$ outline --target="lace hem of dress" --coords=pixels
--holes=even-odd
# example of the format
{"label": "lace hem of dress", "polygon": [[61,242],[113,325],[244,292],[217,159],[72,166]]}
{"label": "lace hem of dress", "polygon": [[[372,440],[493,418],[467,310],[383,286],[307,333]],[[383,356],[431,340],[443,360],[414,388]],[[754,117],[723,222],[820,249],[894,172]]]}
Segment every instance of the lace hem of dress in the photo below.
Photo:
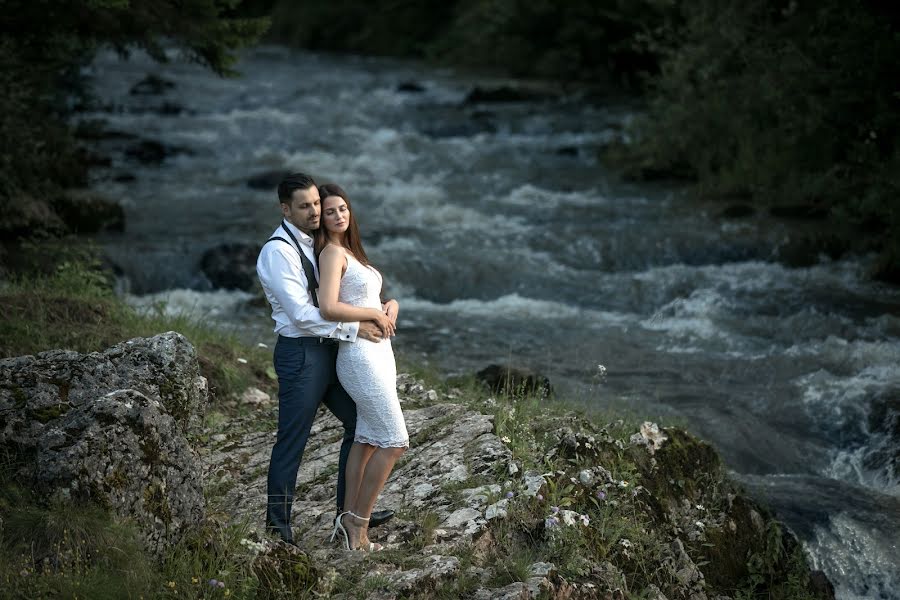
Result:
{"label": "lace hem of dress", "polygon": [[390,448],[409,447],[409,439],[407,438],[401,441],[382,441],[362,436],[356,435],[353,442],[376,446],[382,448]]}

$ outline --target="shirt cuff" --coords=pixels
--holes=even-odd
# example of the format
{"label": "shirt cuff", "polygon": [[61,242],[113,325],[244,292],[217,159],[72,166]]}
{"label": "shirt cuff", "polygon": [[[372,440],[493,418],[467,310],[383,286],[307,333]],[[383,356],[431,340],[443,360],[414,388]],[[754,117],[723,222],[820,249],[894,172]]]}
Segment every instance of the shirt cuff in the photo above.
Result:
{"label": "shirt cuff", "polygon": [[339,322],[331,337],[347,342],[355,342],[358,336],[359,322],[349,322],[347,323]]}

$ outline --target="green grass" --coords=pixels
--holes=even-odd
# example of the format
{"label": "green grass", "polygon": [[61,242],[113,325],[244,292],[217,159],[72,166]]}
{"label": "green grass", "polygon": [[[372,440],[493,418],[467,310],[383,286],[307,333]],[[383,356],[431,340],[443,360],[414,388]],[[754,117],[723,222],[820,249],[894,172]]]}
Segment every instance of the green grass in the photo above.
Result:
{"label": "green grass", "polygon": [[[168,331],[176,331],[185,335],[194,346],[198,356],[201,372],[208,380],[214,397],[223,399],[241,392],[252,385],[270,392],[276,387],[271,372],[271,350],[244,346],[236,335],[186,315],[168,316],[159,311],[148,314],[139,313],[114,294],[104,274],[88,262],[64,262],[49,274],[36,274],[11,280],[0,286],[0,358],[32,354],[56,348],[63,348],[85,353],[103,350],[120,342],[137,337],[147,337]],[[246,359],[246,363],[239,362],[238,358]]]}

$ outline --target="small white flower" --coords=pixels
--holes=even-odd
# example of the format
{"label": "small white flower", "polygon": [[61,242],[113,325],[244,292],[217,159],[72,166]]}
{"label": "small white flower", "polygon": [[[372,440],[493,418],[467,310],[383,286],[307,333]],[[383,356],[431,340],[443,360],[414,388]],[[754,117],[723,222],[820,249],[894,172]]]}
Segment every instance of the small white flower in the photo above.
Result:
{"label": "small white flower", "polygon": [[505,443],[503,444],[507,444],[511,443],[511,439],[507,436],[503,436],[502,438],[501,436],[501,442]]}
{"label": "small white flower", "polygon": [[584,444],[586,449],[592,449],[592,446],[590,442],[587,442]]}
{"label": "small white flower", "polygon": [[257,347],[262,348],[268,348],[268,347],[265,343],[261,343],[261,342],[257,344]]}
{"label": "small white flower", "polygon": [[630,540],[624,538],[619,541],[619,544],[625,548],[631,548],[633,544]]}
{"label": "small white flower", "polygon": [[586,514],[582,514],[580,517],[581,523],[582,521],[583,526],[588,526],[590,522],[590,517]]}
{"label": "small white flower", "polygon": [[700,511],[704,511],[705,509],[703,505],[701,504],[697,504],[695,507],[696,509]]}
{"label": "small white flower", "polygon": [[699,521],[699,520],[695,522],[695,526],[700,529],[704,529],[705,528],[705,524],[701,521]]}
{"label": "small white flower", "polygon": [[248,363],[247,359],[243,358],[237,358],[237,362],[241,364],[246,364]]}
{"label": "small white flower", "polygon": [[563,523],[568,526],[572,526],[576,525],[581,516],[577,513],[573,511],[569,510],[562,510],[558,513],[562,518]]}
{"label": "small white flower", "polygon": [[256,553],[262,552],[266,550],[266,545],[263,543],[253,541],[245,538],[240,541],[241,545]]}
{"label": "small white flower", "polygon": [[627,488],[629,484],[628,481],[624,480],[620,480],[617,484],[619,488]]}

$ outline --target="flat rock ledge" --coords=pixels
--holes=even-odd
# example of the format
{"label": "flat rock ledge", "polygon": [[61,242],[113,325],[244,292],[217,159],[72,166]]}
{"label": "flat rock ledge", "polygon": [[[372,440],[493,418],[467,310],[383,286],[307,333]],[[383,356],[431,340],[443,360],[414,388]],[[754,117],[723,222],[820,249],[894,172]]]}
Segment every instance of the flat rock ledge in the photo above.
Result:
{"label": "flat rock ledge", "polygon": [[[459,579],[477,580],[464,596],[481,599],[497,598],[620,599],[631,597],[625,575],[611,562],[594,563],[587,575],[576,582],[564,580],[553,563],[535,562],[524,580],[500,586],[493,570],[464,563],[460,556],[485,555],[499,543],[503,531],[521,529],[522,523],[504,524],[513,502],[534,502],[552,486],[574,485],[587,489],[616,489],[625,485],[600,464],[600,447],[631,453],[649,485],[656,477],[661,483],[649,490],[639,486],[632,495],[647,499],[643,506],[658,517],[662,554],[654,559],[656,566],[670,575],[671,584],[665,592],[649,586],[655,600],[730,600],[724,596],[708,596],[701,558],[689,555],[684,544],[703,542],[702,487],[690,501],[668,491],[668,469],[677,477],[720,477],[725,472],[714,449],[679,430],[661,429],[649,422],[625,441],[603,434],[593,437],[564,426],[550,427],[557,440],[547,458],[595,453],[597,465],[576,473],[541,473],[520,468],[503,439],[494,434],[494,417],[477,412],[464,405],[455,391],[443,395],[402,373],[398,378],[398,389],[412,444],[391,475],[375,508],[395,508],[397,517],[370,532],[371,539],[385,546],[380,553],[347,552],[329,539],[336,510],[334,498],[337,462],[342,432],[339,422],[323,407],[317,417],[299,472],[293,517],[295,540],[318,571],[317,594],[330,595],[329,584],[336,576],[361,582],[348,597],[357,597],[362,589],[372,599],[445,597]],[[286,548],[262,533],[267,465],[275,436],[276,403],[252,401],[253,415],[230,421],[209,438],[213,440],[202,452],[201,462],[206,487],[217,490],[216,512],[232,522],[249,525],[261,561]],[[765,537],[767,520],[752,501],[731,497],[719,517],[722,528],[742,529],[746,542],[735,543],[735,561],[746,562],[746,550]],[[532,524],[532,536],[552,535],[541,522]],[[561,509],[559,519],[579,522],[577,513]]]}

